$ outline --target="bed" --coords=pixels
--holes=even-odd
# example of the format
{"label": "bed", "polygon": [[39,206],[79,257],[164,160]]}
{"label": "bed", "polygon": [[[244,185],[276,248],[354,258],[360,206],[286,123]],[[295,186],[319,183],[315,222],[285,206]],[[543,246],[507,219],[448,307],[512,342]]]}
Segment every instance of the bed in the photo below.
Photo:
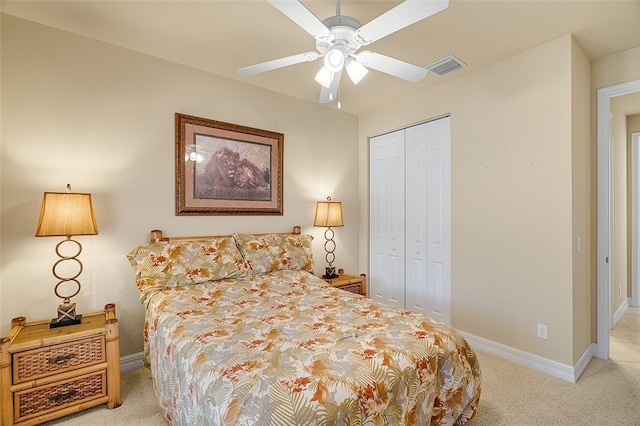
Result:
{"label": "bed", "polygon": [[135,280],[145,312],[145,363],[151,370],[156,397],[168,423],[178,425],[428,425],[466,424],[477,411],[481,389],[481,374],[478,360],[466,341],[455,329],[419,314],[381,304],[365,297],[335,288],[313,274],[312,236],[299,234],[299,226],[292,233],[234,234],[225,236],[165,238],[159,230],[151,231],[151,241],[132,250],[127,256],[135,272]]}

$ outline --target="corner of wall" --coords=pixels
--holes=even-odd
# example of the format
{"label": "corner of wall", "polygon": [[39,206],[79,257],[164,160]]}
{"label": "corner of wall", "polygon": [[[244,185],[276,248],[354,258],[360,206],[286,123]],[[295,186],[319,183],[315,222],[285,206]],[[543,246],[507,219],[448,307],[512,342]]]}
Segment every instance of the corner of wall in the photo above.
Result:
{"label": "corner of wall", "polygon": [[594,335],[596,308],[593,297],[596,282],[593,264],[594,236],[596,227],[595,218],[591,213],[594,207],[593,177],[596,169],[592,160],[591,129],[591,64],[586,54],[575,38],[571,36],[571,163],[572,197],[572,313],[573,362],[575,362],[590,344]]}

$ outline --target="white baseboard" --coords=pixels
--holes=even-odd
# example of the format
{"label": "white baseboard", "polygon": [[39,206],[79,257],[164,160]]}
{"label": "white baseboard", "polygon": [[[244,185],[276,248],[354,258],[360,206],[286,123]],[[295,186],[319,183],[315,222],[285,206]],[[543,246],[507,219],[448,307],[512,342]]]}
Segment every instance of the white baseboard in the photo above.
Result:
{"label": "white baseboard", "polygon": [[597,349],[597,343],[591,343],[590,345],[578,361],[574,368],[574,374],[575,378],[574,383],[578,380],[588,365],[591,359],[595,356]]}
{"label": "white baseboard", "polygon": [[627,311],[629,307],[629,298],[625,298],[623,302],[616,311],[613,316],[613,320],[612,323],[611,328],[612,330],[622,317]]}
{"label": "white baseboard", "polygon": [[595,352],[595,345],[591,344],[579,360],[575,366],[568,365],[517,349],[486,339],[462,332],[461,333],[472,347],[501,357],[541,372],[570,382],[575,383],[583,372]]}
{"label": "white baseboard", "polygon": [[143,352],[133,354],[120,357],[120,370],[122,373],[130,371],[139,368],[143,366]]}

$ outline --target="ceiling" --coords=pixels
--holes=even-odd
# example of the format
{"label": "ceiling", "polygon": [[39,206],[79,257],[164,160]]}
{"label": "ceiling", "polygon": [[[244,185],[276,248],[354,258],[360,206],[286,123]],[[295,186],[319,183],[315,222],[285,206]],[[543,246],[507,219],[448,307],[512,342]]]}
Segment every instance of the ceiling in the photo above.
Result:
{"label": "ceiling", "polygon": [[[36,1],[32,0],[2,1],[0,5],[2,12],[178,63],[316,103],[321,88],[313,79],[322,61],[304,63],[248,77],[238,76],[237,68],[316,49],[313,38],[265,0],[174,0]],[[376,106],[454,78],[565,35],[573,34],[591,60],[640,46],[640,1],[598,0],[504,0],[496,1],[474,0],[451,0],[447,9],[371,44],[366,49],[421,66],[426,66],[452,54],[468,65],[444,76],[429,75],[418,83],[410,83],[373,70],[356,86],[343,75],[340,92],[342,110],[357,114]],[[353,17],[364,24],[397,5],[401,1],[345,0],[341,2],[341,14]],[[303,0],[304,5],[320,19],[335,15],[336,1]],[[327,106],[336,109],[336,103]]]}

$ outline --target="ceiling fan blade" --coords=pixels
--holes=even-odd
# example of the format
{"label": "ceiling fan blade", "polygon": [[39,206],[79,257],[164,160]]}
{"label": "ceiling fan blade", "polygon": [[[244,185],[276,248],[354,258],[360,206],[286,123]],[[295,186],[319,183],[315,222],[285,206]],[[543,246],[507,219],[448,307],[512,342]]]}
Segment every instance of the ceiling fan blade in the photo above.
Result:
{"label": "ceiling fan blade", "polygon": [[335,101],[337,98],[340,85],[342,70],[335,72],[329,89],[322,86],[319,99],[319,103],[329,103]]}
{"label": "ceiling fan blade", "polygon": [[272,60],[258,64],[237,69],[238,74],[244,76],[248,76],[284,67],[304,62],[312,61],[318,58],[318,52],[308,52]]}
{"label": "ceiling fan blade", "polygon": [[269,3],[275,7],[292,20],[304,30],[317,39],[332,39],[333,35],[329,29],[311,12],[301,3],[296,0],[268,0]]}
{"label": "ceiling fan blade", "polygon": [[449,0],[405,0],[405,1],[359,28],[356,32],[357,36],[361,39],[363,45],[371,43],[386,36],[445,9],[448,7]]}
{"label": "ceiling fan blade", "polygon": [[369,51],[365,51],[357,55],[357,61],[366,67],[409,81],[414,83],[424,78],[428,73],[427,69],[380,54]]}

